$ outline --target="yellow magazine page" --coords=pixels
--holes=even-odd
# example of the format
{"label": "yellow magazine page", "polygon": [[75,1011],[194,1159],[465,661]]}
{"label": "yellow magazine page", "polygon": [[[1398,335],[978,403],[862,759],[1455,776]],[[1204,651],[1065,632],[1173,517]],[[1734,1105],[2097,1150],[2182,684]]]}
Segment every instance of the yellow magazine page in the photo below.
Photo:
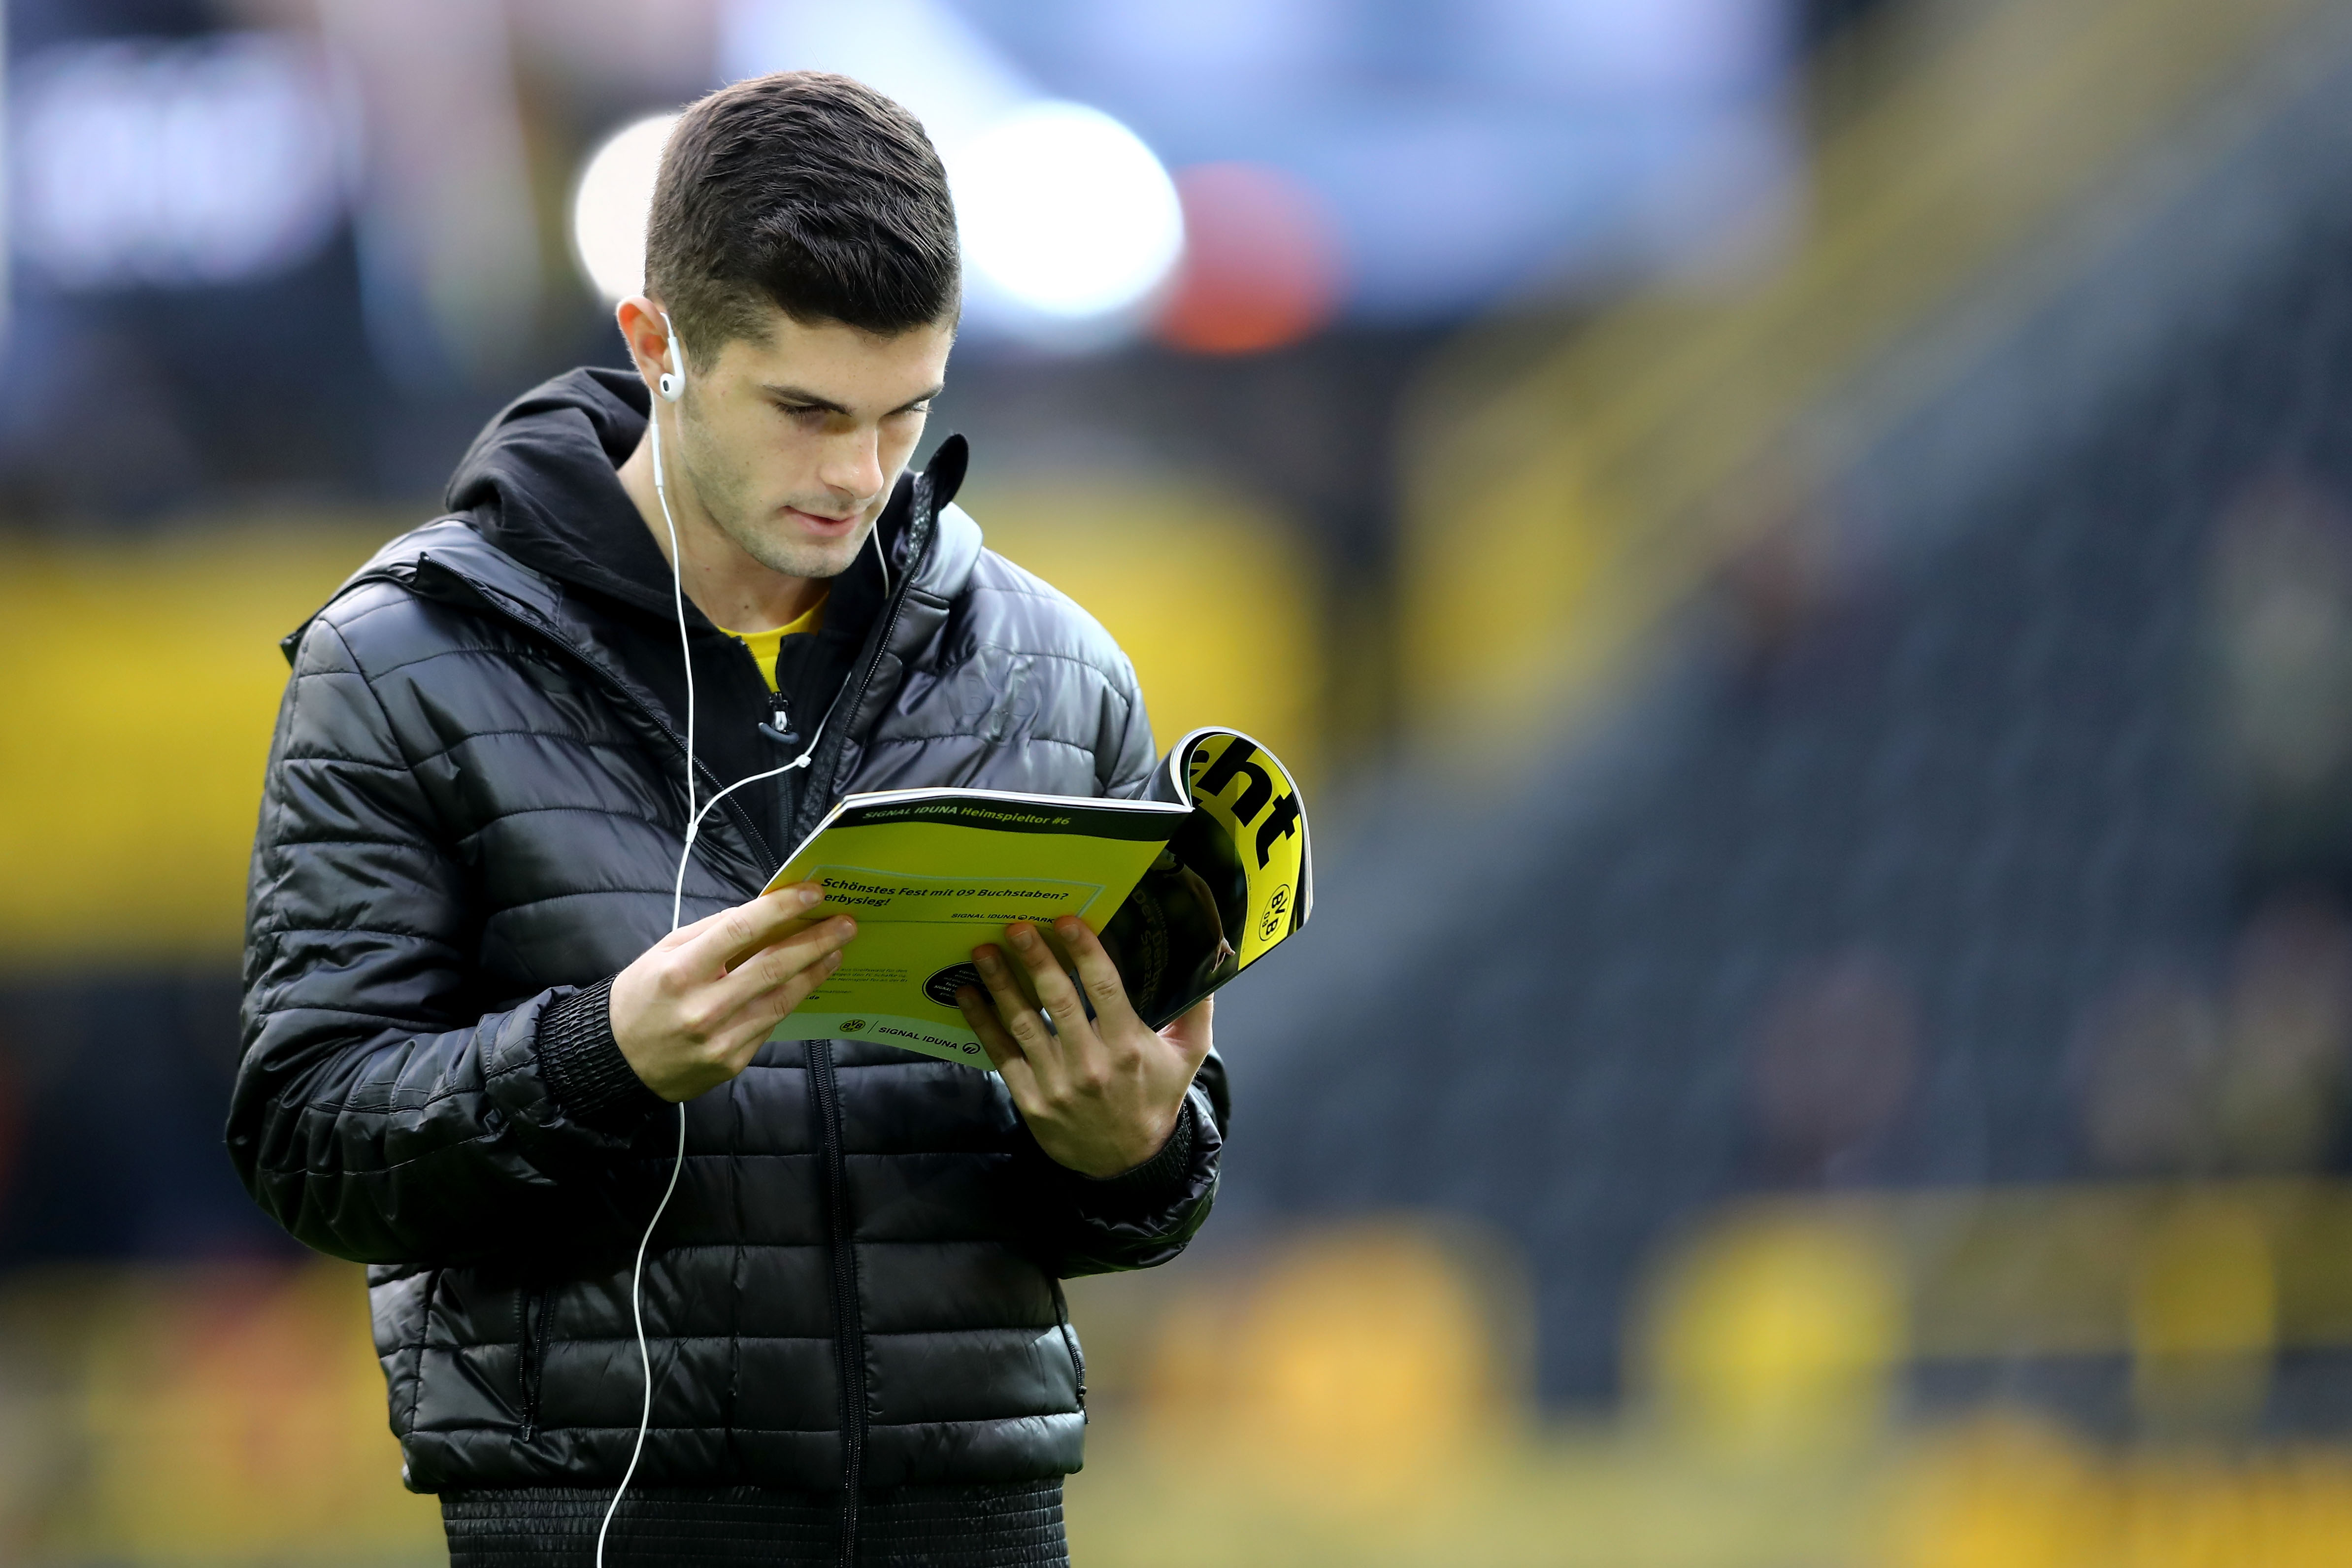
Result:
{"label": "yellow magazine page", "polygon": [[1100,931],[1189,812],[1160,803],[1057,798],[969,790],[933,790],[848,797],[773,878],[769,887],[819,880],[827,891],[814,915],[851,914],[860,926],[838,969],[772,1033],[777,1039],[869,1038],[937,1058],[987,1068],[987,1058],[954,1002],[958,986],[979,984],[970,952],[983,942],[1001,942],[1006,923],[1020,919],[1044,923],[1071,914]]}

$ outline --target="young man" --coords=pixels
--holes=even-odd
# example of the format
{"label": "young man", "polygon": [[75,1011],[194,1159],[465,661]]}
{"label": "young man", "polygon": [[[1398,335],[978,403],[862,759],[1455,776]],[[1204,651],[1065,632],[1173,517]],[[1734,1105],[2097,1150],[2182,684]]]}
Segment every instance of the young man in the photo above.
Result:
{"label": "young man", "polygon": [[[1173,1257],[1209,1210],[1225,1110],[1206,1004],[1158,1035],[1139,1024],[1099,945],[1074,921],[1057,931],[1091,1010],[1039,931],[1018,925],[976,955],[992,996],[964,996],[996,1076],[861,1042],[768,1043],[767,1033],[856,941],[848,920],[808,921],[812,889],[758,895],[783,856],[843,793],[922,784],[1107,795],[1138,792],[1155,757],[1130,665],[1074,604],[990,552],[952,500],[964,454],[951,439],[922,474],[903,474],[943,374],[959,304],[958,243],[942,167],[920,128],[898,107],[847,79],[798,72],[738,84],[692,107],[670,138],[650,221],[646,292],[617,310],[637,374],[574,371],[501,413],[459,465],[444,518],[390,543],[286,645],[294,668],[273,745],[250,886],[244,1058],[227,1133],[234,1162],[256,1200],[308,1245],[368,1265],[376,1338],[410,1487],[440,1493],[455,1563],[584,1563],[637,1444],[645,1386],[632,1313],[633,1260],[675,1169],[677,1187],[645,1246],[642,1295],[653,1413],[604,1561],[1020,1564],[1064,1562],[1060,1479],[1081,1463],[1085,1373],[1057,1280]],[[719,800],[688,844],[688,802],[804,758]]]}

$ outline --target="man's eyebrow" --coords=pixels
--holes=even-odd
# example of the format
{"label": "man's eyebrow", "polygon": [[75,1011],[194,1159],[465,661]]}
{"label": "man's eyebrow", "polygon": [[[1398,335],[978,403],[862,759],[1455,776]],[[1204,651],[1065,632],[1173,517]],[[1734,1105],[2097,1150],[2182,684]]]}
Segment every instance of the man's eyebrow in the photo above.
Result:
{"label": "man's eyebrow", "polygon": [[797,386],[761,384],[761,391],[773,401],[790,404],[800,407],[818,409],[836,415],[848,416],[851,411],[836,401]]}
{"label": "man's eyebrow", "polygon": [[[849,417],[852,411],[836,401],[796,386],[761,384],[761,391],[773,401]],[[944,392],[944,384],[937,384],[912,398],[891,412],[901,412],[935,398]]]}

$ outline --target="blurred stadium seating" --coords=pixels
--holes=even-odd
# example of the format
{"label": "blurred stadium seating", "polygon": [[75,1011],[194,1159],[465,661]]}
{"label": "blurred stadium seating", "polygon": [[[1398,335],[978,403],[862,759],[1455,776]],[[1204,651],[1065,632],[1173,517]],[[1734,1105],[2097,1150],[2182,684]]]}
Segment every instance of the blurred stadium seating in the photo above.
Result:
{"label": "blurred stadium seating", "polygon": [[[1558,1412],[1629,1408],[1737,1370],[1743,1332],[1800,1371],[1818,1337],[1832,1390],[1877,1364],[1884,1384],[1829,1424],[1869,1430],[1874,1410],[1931,1428],[1990,1403],[2113,1441],[2288,1442],[2342,1437],[2343,1344],[2288,1309],[2287,1266],[2333,1279],[2336,1244],[2283,1241],[2252,1213],[2341,1202],[2333,1188],[2234,1196],[2233,1173],[2340,1168],[2347,1014],[2333,971],[2346,933],[2339,655],[2352,414],[2352,53],[2339,12],[2245,40],[2250,66],[2213,71],[2226,41],[2146,8],[2074,7],[2075,24],[2182,28],[2181,78],[2149,142],[2070,181],[2042,167],[2016,176],[2053,187],[2032,224],[1998,177],[2019,159],[2084,153],[2043,121],[1981,136],[1983,205],[2017,226],[1948,288],[1903,268],[1954,237],[1923,148],[1909,226],[1875,210],[1811,283],[1802,258],[1759,301],[1664,303],[1582,329],[1562,359],[1509,384],[1515,446],[1477,417],[1424,475],[1418,558],[1436,574],[1423,633],[1454,662],[1429,675],[1431,776],[1370,806],[1328,883],[1331,917],[1313,957],[1268,975],[1230,1034],[1248,1133],[1235,1142],[1225,1202],[1277,1232],[1307,1216],[1428,1210],[1475,1216],[1513,1243],[1531,1274],[1538,1392]],[[1939,1194],[1889,1202],[1914,1247],[2023,1247],[2032,1259],[1954,1304],[1838,1227],[1844,1201],[1792,1194],[1877,1189]],[[1867,278],[1920,310],[1893,347],[1810,337]],[[1537,756],[1504,814],[1475,788],[1496,746]],[[2108,1271],[2097,1329],[2063,1328],[2068,1270]],[[1755,1193],[1780,1193],[1792,1230],[1718,1231]],[[2118,1176],[2188,1180],[2210,1201],[2064,1184]],[[1580,705],[1599,721],[1562,748],[1539,715]],[[2184,1231],[2147,1230],[2118,1210],[2179,1201]],[[2090,1561],[1945,1545],[1933,1562]],[[1732,1430],[1752,1416],[1737,1387],[1701,1397]],[[2181,1373],[2162,1350],[2172,1333],[2203,1344]],[[2189,8],[2214,27],[2249,26],[2251,11]],[[2024,1215],[2045,1239],[1983,1242]],[[1983,1289],[2025,1291],[2009,1319]]]}
{"label": "blurred stadium seating", "polygon": [[[1234,1188],[1287,1208],[1444,1203],[1507,1224],[1550,1269],[1543,1386],[1557,1400],[1610,1390],[1625,1271],[1668,1218],[1760,1182],[2042,1182],[2085,1171],[2074,1033],[2095,1002],[2146,967],[2216,973],[2243,917],[2214,716],[2203,700],[2218,637],[2209,563],[2221,522],[2286,475],[2330,498],[2345,493],[2352,213],[2310,199],[2342,182],[2347,143],[2342,58],[2294,78],[2274,117],[2009,321],[1852,467],[1820,482],[1807,511],[1726,561],[1683,604],[1681,645],[1617,722],[1613,755],[1587,745],[1534,772],[1507,823],[1417,829],[1435,855],[1382,865],[1401,820],[1446,811],[1443,791],[1402,797],[1372,820],[1317,970],[1267,975],[1239,1074],[1276,1125],[1236,1149]],[[1773,1006],[1814,1010],[1802,1030],[1825,1062],[1780,1069],[1822,1081],[1766,1090],[1749,1062]],[[1347,1071],[1365,1038],[1412,1039],[1424,1073]],[[1888,1089],[1857,1093],[1838,1051],[1867,1060],[1909,1055]],[[2129,337],[2101,342],[2098,302],[2125,292],[2136,306]],[[2199,235],[2217,226],[2244,240],[2221,273]],[[2299,68],[2338,32],[2296,41]],[[1372,898],[1395,875],[1423,897]],[[1415,925],[1443,898],[1443,935]],[[2181,274],[2168,300],[2147,274]],[[1460,880],[1423,881],[1454,858]]]}

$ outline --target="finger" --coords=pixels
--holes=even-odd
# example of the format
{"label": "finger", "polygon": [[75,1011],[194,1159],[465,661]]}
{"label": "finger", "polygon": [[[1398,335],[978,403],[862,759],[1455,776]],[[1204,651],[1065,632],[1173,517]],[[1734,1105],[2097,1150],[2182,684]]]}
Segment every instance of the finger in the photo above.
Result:
{"label": "finger", "polygon": [[666,944],[674,950],[673,966],[677,973],[698,978],[724,973],[743,951],[757,944],[757,933],[764,927],[762,904],[772,907],[794,900],[789,889],[715,912],[673,932]]}
{"label": "finger", "polygon": [[822,888],[812,882],[786,886],[709,918],[703,930],[681,948],[681,956],[704,973],[723,973],[753,952],[767,946],[823,898]]}
{"label": "finger", "polygon": [[1060,957],[1034,926],[1024,921],[1015,921],[1006,927],[1009,940],[1026,972],[1029,984],[1066,1044],[1082,1040],[1090,1029],[1078,992],[1062,967]]}
{"label": "finger", "polygon": [[843,952],[836,950],[822,954],[797,973],[748,1003],[738,1016],[738,1025],[745,1031],[746,1059],[769,1037],[775,1026],[804,1003],[845,962]]}
{"label": "finger", "polygon": [[1016,968],[993,943],[973,949],[973,958],[1002,1024],[1034,1068],[1042,1068],[1047,1077],[1057,1069],[1060,1055],[1055,1039],[1040,1016],[1036,1005],[1025,994],[1016,978]]}
{"label": "finger", "polygon": [[1027,973],[996,944],[984,944],[973,951],[974,964],[1000,1019],[1026,1051],[1050,1037],[1050,1031],[1043,1022],[1040,1005],[1030,986]]}
{"label": "finger", "polygon": [[836,954],[856,935],[856,921],[848,916],[836,916],[793,931],[740,961],[724,978],[714,983],[714,1002],[724,1012],[751,1006],[773,989],[793,982],[831,955]]}
{"label": "finger", "polygon": [[[1001,944],[986,944],[985,950],[995,963],[1000,964],[1006,983],[1020,998],[1024,1008],[1032,1012],[1038,1011],[1042,1005],[1035,993],[1024,966],[1013,961],[1006,950],[1010,944],[1009,941]],[[975,963],[979,963],[979,950],[975,950]],[[984,978],[987,972],[983,965],[982,972]]]}
{"label": "finger", "polygon": [[1065,917],[1055,921],[1054,930],[1077,972],[1078,981],[1100,1024],[1106,1022],[1115,1027],[1132,1022],[1139,1025],[1118,970],[1097,933],[1077,917]]}
{"label": "finger", "polygon": [[730,1072],[739,1073],[748,1066],[778,1024],[798,1007],[841,964],[842,955],[838,951],[820,956],[798,974],[749,1002],[728,1021],[718,1043]]}
{"label": "finger", "polygon": [[956,1003],[999,1074],[1004,1078],[1018,1104],[1025,1104],[1035,1098],[1035,1077],[1018,1043],[1007,1031],[985,995],[977,988],[967,985],[958,988]]}
{"label": "finger", "polygon": [[728,911],[721,910],[678,926],[663,936],[654,945],[654,950],[666,951],[677,949],[686,945],[710,928],[714,922],[723,918]]}
{"label": "finger", "polygon": [[1007,1060],[1026,1060],[1019,1043],[1010,1035],[987,997],[979,988],[967,984],[958,988],[954,999],[957,1006],[990,1057],[992,1063],[1000,1067]]}
{"label": "finger", "polygon": [[1086,1020],[1077,1005],[1077,988],[1070,984],[1070,971],[1065,970],[1050,937],[1024,919],[1004,927],[1004,941],[1013,951],[1013,960],[1021,968],[1021,981],[1058,1026],[1065,1015]]}
{"label": "finger", "polygon": [[743,907],[751,911],[756,932],[751,942],[728,959],[730,971],[762,950],[812,924],[811,910],[821,905],[825,895],[821,883],[805,882],[774,889]]}

